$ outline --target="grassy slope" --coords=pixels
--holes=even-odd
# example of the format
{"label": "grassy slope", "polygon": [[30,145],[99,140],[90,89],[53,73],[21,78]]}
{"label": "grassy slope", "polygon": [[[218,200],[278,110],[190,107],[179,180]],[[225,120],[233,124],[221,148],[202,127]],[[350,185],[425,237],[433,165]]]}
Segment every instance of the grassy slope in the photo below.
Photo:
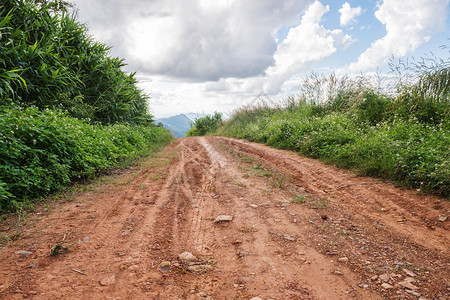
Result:
{"label": "grassy slope", "polygon": [[[218,130],[217,134],[263,143],[275,147],[294,150],[303,155],[319,159],[338,166],[356,170],[363,175],[379,176],[405,186],[438,194],[449,198],[450,192],[450,124],[448,87],[437,99],[418,93],[414,86],[406,88],[394,99],[369,90],[361,92],[350,91],[339,93],[322,105],[311,104],[303,98],[299,100],[290,99],[284,107],[272,108],[264,105],[244,108],[238,111]],[[341,97],[344,93],[349,97]]]}

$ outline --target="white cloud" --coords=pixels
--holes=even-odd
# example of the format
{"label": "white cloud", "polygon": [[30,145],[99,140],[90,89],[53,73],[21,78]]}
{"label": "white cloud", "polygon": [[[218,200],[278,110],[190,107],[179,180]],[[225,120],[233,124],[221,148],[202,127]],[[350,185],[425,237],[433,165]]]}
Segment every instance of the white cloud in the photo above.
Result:
{"label": "white cloud", "polygon": [[342,7],[339,11],[341,13],[340,20],[340,25],[343,26],[351,25],[356,23],[355,19],[356,17],[361,15],[362,11],[361,7],[360,6],[353,8],[352,8],[348,2],[345,2]]}
{"label": "white cloud", "polygon": [[269,94],[273,94],[279,92],[283,83],[291,77],[307,69],[313,63],[315,63],[335,53],[338,47],[344,49],[353,42],[351,36],[345,34],[340,30],[328,30],[319,24],[323,15],[329,11],[329,6],[323,6],[318,0],[309,7],[298,26],[292,28],[289,32],[287,37],[279,46],[274,56],[275,64],[266,70],[266,83],[264,91]]}
{"label": "white cloud", "polygon": [[350,64],[349,71],[357,72],[378,66],[386,62],[389,57],[393,55],[401,57],[414,50],[423,43],[429,41],[432,33],[445,28],[445,22],[448,15],[447,6],[450,0],[424,0],[420,1],[412,0],[405,1],[389,0],[384,0],[375,15],[380,22],[385,25],[387,33],[384,37],[373,42],[369,48],[363,53],[359,57],[357,62]]}
{"label": "white cloud", "polygon": [[112,50],[113,54],[127,59],[131,69],[154,75],[163,75],[195,81],[212,80],[229,77],[243,78],[263,74],[266,68],[273,63],[273,55],[277,46],[275,39],[276,31],[283,26],[296,24],[299,16],[313,0],[294,1],[290,0],[220,0],[216,1],[196,0],[176,0],[172,1],[156,0],[130,0],[126,1],[112,0],[74,0],[80,10],[80,18],[90,21],[90,27],[94,30],[94,34],[107,44],[114,46]]}

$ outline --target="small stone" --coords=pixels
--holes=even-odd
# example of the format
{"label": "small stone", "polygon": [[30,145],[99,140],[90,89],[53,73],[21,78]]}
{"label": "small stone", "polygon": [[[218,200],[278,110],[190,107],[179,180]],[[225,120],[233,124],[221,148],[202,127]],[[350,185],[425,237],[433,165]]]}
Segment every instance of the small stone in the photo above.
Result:
{"label": "small stone", "polygon": [[383,287],[381,288],[388,289],[392,289],[393,287],[393,286],[387,283],[383,283],[381,286]]}
{"label": "small stone", "polygon": [[209,271],[213,269],[213,267],[209,265],[192,265],[194,266],[190,266],[186,269],[189,271],[195,273],[205,272]]}
{"label": "small stone", "polygon": [[262,298],[258,297],[254,297],[249,300],[262,300]]}
{"label": "small stone", "polygon": [[243,250],[237,250],[236,255],[237,253],[238,257],[242,257],[247,256],[251,253],[248,252]]}
{"label": "small stone", "polygon": [[409,276],[413,277],[417,276],[415,273],[408,269],[402,269],[403,273],[404,272]]}
{"label": "small stone", "polygon": [[284,207],[288,207],[289,205],[289,203],[282,203],[282,205],[280,206]]}
{"label": "small stone", "polygon": [[82,242],[86,243],[89,242],[90,238],[87,236],[83,238],[82,241]]}
{"label": "small stone", "polygon": [[253,208],[258,208],[259,206],[255,204],[250,204],[249,206]]}
{"label": "small stone", "polygon": [[16,253],[14,254],[25,256],[31,255],[32,253],[32,252],[24,250],[19,250],[14,252]]}
{"label": "small stone", "polygon": [[242,244],[242,241],[240,240],[236,240],[231,243],[234,245],[238,245]]}
{"label": "small stone", "polygon": [[342,275],[344,274],[340,271],[338,270],[334,270],[333,269],[332,274],[337,275]]}
{"label": "small stone", "polygon": [[417,292],[412,290],[406,289],[405,291],[408,293],[417,297],[420,297],[421,295],[421,294]]}
{"label": "small stone", "polygon": [[108,276],[100,280],[100,285],[104,286],[108,286],[114,284],[115,282],[115,276],[114,274],[109,276]]}
{"label": "small stone", "polygon": [[196,257],[190,252],[184,252],[180,254],[179,255],[178,257],[180,261],[185,263],[192,262],[196,262],[198,261],[197,257]]}
{"label": "small stone", "polygon": [[214,221],[214,223],[227,222],[229,222],[233,220],[233,216],[227,215],[219,215],[219,217],[218,215]]}
{"label": "small stone", "polygon": [[295,241],[295,238],[292,237],[288,235],[284,235],[284,239],[288,240],[289,241]]}
{"label": "small stone", "polygon": [[350,260],[346,257],[341,257],[337,259],[339,260],[337,261],[342,262],[347,262]]}
{"label": "small stone", "polygon": [[413,290],[417,290],[420,289],[416,286],[412,284],[410,280],[405,280],[399,283],[402,287],[403,287],[407,289]]}
{"label": "small stone", "polygon": [[440,222],[445,222],[448,218],[448,217],[444,215],[440,215],[439,214],[438,219]]}
{"label": "small stone", "polygon": [[371,277],[371,280],[374,281],[378,279],[378,275],[375,275]]}
{"label": "small stone", "polygon": [[390,278],[389,274],[386,273],[379,276],[379,278],[380,280],[384,282],[388,282]]}
{"label": "small stone", "polygon": [[158,267],[158,270],[161,272],[167,272],[169,269],[171,265],[172,264],[168,261],[163,261],[163,263],[162,261]]}

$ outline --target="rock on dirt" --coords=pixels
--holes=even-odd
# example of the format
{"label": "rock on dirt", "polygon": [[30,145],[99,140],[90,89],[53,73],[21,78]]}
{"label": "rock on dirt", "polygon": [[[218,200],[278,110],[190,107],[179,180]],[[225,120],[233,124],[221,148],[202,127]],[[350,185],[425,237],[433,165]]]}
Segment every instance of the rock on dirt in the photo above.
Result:
{"label": "rock on dirt", "polygon": [[227,222],[229,222],[233,220],[233,216],[227,215],[219,215],[219,217],[218,215],[214,221],[214,223]]}
{"label": "rock on dirt", "polygon": [[104,286],[108,286],[114,284],[116,282],[114,273],[113,275],[112,275],[105,277],[99,281],[100,285]]}
{"label": "rock on dirt", "polygon": [[24,250],[19,250],[14,252],[16,253],[14,254],[25,256],[31,255],[32,253],[32,252]]}
{"label": "rock on dirt", "polygon": [[384,282],[388,282],[390,278],[390,276],[386,273],[381,275],[380,274],[379,279]]}
{"label": "rock on dirt", "polygon": [[408,269],[402,269],[402,271],[408,275],[408,276],[413,277],[417,276],[415,273]]}
{"label": "rock on dirt", "polygon": [[210,265],[193,265],[188,267],[187,270],[191,272],[196,273],[206,272],[211,270],[214,268]]}
{"label": "rock on dirt", "polygon": [[383,287],[381,288],[387,289],[391,289],[395,288],[391,285],[387,283],[383,283],[381,286]]}
{"label": "rock on dirt", "polygon": [[163,261],[163,263],[162,261],[158,267],[158,270],[161,272],[167,272],[169,269],[171,265],[172,264],[168,261]]}
{"label": "rock on dirt", "polygon": [[194,256],[191,252],[184,252],[180,254],[179,255],[178,257],[181,262],[186,263],[190,263],[197,262],[198,260],[198,258]]}

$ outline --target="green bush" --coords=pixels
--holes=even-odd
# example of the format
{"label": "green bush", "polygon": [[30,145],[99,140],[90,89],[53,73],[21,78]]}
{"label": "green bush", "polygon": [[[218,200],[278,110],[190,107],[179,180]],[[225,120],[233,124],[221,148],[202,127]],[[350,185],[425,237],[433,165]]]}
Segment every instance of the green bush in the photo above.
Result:
{"label": "green bush", "polygon": [[196,119],[191,128],[186,134],[186,136],[203,136],[209,133],[216,132],[219,127],[222,123],[222,116],[221,114],[216,112],[214,115],[209,116],[208,114],[207,116],[200,118]]}
{"label": "green bush", "polygon": [[30,199],[62,189],[72,180],[84,177],[90,177],[102,170],[122,165],[139,156],[148,154],[157,147],[170,141],[171,136],[164,128],[153,126],[117,124],[108,126],[92,125],[80,120],[70,117],[66,113],[58,112],[49,109],[41,110],[37,108],[3,107],[0,112],[0,211],[17,208]]}

